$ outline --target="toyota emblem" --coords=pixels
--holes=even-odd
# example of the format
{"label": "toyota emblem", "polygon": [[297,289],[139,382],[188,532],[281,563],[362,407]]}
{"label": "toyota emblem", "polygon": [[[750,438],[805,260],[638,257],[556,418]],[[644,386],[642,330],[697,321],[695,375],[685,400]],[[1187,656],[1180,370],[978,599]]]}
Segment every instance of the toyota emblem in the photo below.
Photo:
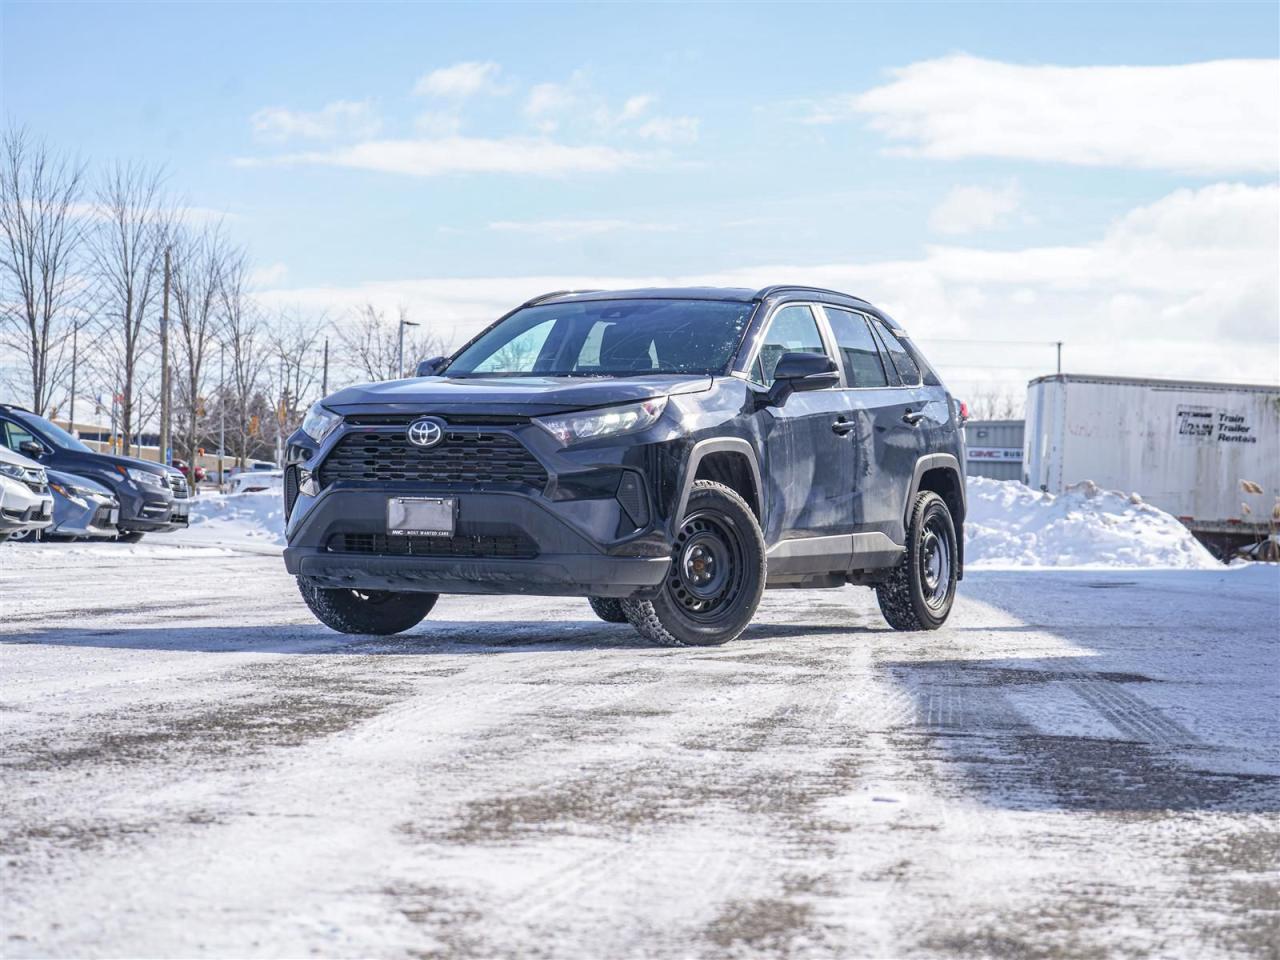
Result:
{"label": "toyota emblem", "polygon": [[436,418],[424,418],[415,421],[409,425],[407,437],[410,443],[419,447],[432,447],[440,443],[444,437],[444,423]]}

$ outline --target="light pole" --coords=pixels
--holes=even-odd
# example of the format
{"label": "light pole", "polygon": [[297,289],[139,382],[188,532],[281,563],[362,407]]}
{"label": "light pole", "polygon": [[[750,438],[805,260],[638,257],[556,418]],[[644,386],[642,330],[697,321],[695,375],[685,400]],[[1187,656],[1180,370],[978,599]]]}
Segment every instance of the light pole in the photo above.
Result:
{"label": "light pole", "polygon": [[404,376],[404,362],[403,358],[404,346],[404,333],[405,327],[417,327],[421,325],[416,322],[412,322],[402,317],[399,321],[398,358],[398,362],[396,378],[400,378]]}
{"label": "light pole", "polygon": [[225,344],[219,340],[219,395],[220,429],[218,457],[218,484],[220,492],[225,492],[224,464],[226,412],[225,369]]}

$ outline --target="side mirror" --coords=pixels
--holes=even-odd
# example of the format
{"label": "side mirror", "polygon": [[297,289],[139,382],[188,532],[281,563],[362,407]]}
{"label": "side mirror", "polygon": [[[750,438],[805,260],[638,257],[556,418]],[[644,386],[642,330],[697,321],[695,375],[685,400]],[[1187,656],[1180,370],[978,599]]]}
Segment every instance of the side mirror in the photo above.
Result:
{"label": "side mirror", "polygon": [[446,358],[441,356],[437,356],[420,362],[417,367],[416,376],[423,377],[434,376],[438,370],[444,366]]}
{"label": "side mirror", "polygon": [[781,355],[774,372],[774,382],[767,397],[767,402],[772,405],[781,405],[792,392],[818,390],[838,385],[840,379],[835,362],[823,354],[788,352]]}
{"label": "side mirror", "polygon": [[19,452],[33,459],[38,459],[45,454],[45,449],[39,442],[32,440],[22,441],[19,445]]}

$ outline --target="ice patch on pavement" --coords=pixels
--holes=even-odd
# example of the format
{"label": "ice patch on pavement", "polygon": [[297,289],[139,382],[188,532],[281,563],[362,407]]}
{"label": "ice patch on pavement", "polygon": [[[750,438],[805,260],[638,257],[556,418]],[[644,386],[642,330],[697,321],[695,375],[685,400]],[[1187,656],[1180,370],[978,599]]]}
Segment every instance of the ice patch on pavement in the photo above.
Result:
{"label": "ice patch on pavement", "polygon": [[1210,569],[1222,566],[1177,518],[1143,501],[1140,496],[1104,490],[1087,481],[1070,486],[1067,492],[1058,496],[1034,490],[1018,482],[972,477],[968,479],[968,511],[965,524],[966,566],[993,568],[1058,567],[1155,568]]}

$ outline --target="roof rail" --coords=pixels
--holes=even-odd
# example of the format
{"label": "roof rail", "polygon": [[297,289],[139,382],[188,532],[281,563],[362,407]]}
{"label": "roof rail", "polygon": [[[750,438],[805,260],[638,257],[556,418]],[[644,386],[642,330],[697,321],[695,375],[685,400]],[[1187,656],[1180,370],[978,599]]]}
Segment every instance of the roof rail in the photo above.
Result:
{"label": "roof rail", "polygon": [[762,300],[781,292],[788,291],[794,291],[818,293],[836,296],[847,299],[851,299],[866,303],[864,299],[858,296],[824,288],[793,284],[776,284],[761,288],[756,292],[755,297]]}
{"label": "roof rail", "polygon": [[558,297],[571,294],[598,292],[598,289],[567,289],[549,292],[534,297],[526,301],[524,306],[534,305]]}

